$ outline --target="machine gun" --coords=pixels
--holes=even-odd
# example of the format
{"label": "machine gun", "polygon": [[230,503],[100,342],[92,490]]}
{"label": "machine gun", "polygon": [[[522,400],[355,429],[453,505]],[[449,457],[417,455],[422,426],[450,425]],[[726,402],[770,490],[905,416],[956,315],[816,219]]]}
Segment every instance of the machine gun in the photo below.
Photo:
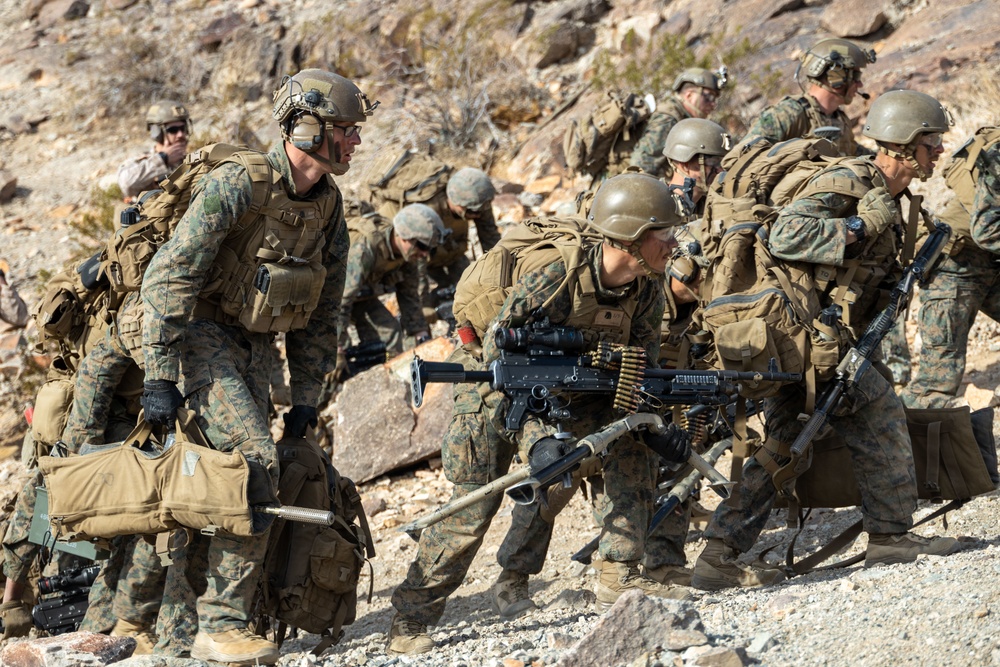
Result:
{"label": "machine gun", "polygon": [[42,599],[32,608],[32,618],[35,625],[52,635],[56,635],[76,631],[80,624],[87,610],[89,592],[100,570],[100,565],[91,565],[69,573],[39,579],[38,584]]}
{"label": "machine gun", "polygon": [[347,364],[347,377],[352,377],[376,365],[385,363],[387,359],[387,349],[384,341],[374,341],[360,345],[348,347],[343,351]]}
{"label": "machine gun", "polygon": [[944,247],[951,238],[952,230],[947,224],[936,222],[935,227],[911,263],[905,270],[900,281],[890,292],[888,304],[869,325],[855,346],[848,351],[836,369],[834,377],[818,399],[816,408],[790,448],[791,461],[774,473],[774,482],[780,494],[787,498],[793,498],[795,480],[810,467],[812,456],[812,442],[821,429],[827,424],[830,413],[837,407],[845,393],[857,384],[865,373],[871,370],[871,356],[879,349],[883,339],[895,324],[899,314],[905,311],[911,298],[914,285],[918,283],[925,285],[929,280]]}
{"label": "machine gun", "polygon": [[801,374],[776,372],[701,371],[648,369],[644,349],[600,343],[594,352],[583,352],[586,343],[581,333],[575,328],[552,326],[544,321],[521,328],[495,330],[495,340],[501,356],[484,371],[468,371],[460,364],[424,361],[415,356],[411,365],[411,387],[414,404],[419,407],[422,403],[423,389],[427,382],[488,382],[492,389],[503,392],[511,400],[504,427],[512,431],[518,430],[529,412],[557,422],[570,416],[557,394],[562,391],[613,395],[615,408],[625,413],[637,412],[640,407],[656,410],[668,405],[724,405],[732,402],[741,391],[740,382],[794,382],[802,380]]}

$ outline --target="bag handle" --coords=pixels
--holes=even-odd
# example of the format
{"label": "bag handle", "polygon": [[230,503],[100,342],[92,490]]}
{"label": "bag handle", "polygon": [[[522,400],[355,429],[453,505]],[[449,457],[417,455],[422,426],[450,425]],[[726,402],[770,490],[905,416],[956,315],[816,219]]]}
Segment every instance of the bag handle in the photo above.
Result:
{"label": "bag handle", "polygon": [[[177,412],[175,435],[177,442],[189,442],[196,445],[211,448],[209,441],[197,423],[194,411],[181,407]],[[152,436],[154,426],[145,420],[144,410],[140,410],[136,426],[123,442],[122,447],[129,447],[142,448]]]}

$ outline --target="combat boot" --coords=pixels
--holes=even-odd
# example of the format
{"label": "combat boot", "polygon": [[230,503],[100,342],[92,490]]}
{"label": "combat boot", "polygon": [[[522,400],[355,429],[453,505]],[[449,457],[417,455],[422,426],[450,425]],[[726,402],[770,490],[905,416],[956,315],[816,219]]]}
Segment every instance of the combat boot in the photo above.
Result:
{"label": "combat boot", "polygon": [[662,565],[655,568],[645,568],[646,576],[662,584],[682,586],[691,586],[692,571],[682,566],[674,565]]}
{"label": "combat boot", "polygon": [[196,635],[190,653],[191,658],[227,663],[234,665],[274,664],[280,656],[279,648],[276,644],[264,638],[254,634],[246,627],[215,633],[211,633],[199,630]]}
{"label": "combat boot", "polygon": [[501,616],[506,619],[513,619],[527,612],[538,609],[530,597],[528,587],[529,575],[504,569],[491,589],[494,605]]}
{"label": "combat boot", "polygon": [[759,587],[779,582],[785,579],[784,573],[778,568],[752,568],[736,562],[736,551],[727,547],[721,539],[710,539],[696,562],[691,584],[695,588],[708,591],[714,591],[734,587]]}
{"label": "combat boot", "polygon": [[2,621],[3,629],[2,638],[6,639],[14,637],[27,637],[33,625],[30,609],[22,600],[13,600],[0,605],[0,621]]}
{"label": "combat boot", "polygon": [[883,564],[913,563],[920,554],[943,556],[951,554],[961,550],[962,544],[957,539],[950,537],[925,538],[908,532],[897,534],[869,534],[869,541],[866,554],[865,567]]}
{"label": "combat boot", "polygon": [[148,626],[142,625],[128,621],[124,619],[119,619],[115,625],[111,632],[111,636],[126,637],[131,637],[136,640],[136,647],[132,655],[151,655],[157,642],[157,637]]}
{"label": "combat boot", "polygon": [[599,612],[607,611],[624,592],[631,590],[640,590],[650,596],[683,600],[692,600],[692,595],[681,587],[660,583],[640,573],[638,561],[619,562],[602,560],[600,564],[601,574],[596,587],[596,607]]}
{"label": "combat boot", "polygon": [[390,655],[397,655],[401,654],[412,655],[427,653],[437,646],[427,632],[427,625],[406,619],[397,613],[393,618],[389,634],[389,641],[385,652]]}

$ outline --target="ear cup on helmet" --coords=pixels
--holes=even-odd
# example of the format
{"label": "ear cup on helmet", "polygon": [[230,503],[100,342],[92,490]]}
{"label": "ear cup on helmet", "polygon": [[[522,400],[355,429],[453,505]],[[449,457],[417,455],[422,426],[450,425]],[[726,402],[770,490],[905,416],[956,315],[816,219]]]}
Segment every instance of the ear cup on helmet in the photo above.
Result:
{"label": "ear cup on helmet", "polygon": [[289,135],[289,139],[295,147],[307,153],[315,152],[322,144],[324,139],[323,124],[321,120],[316,116],[312,114],[305,114],[292,121],[292,125]]}
{"label": "ear cup on helmet", "polygon": [[153,124],[148,127],[150,138],[156,143],[162,143],[164,138],[164,133],[162,127],[159,125]]}
{"label": "ear cup on helmet", "polygon": [[689,285],[697,280],[700,271],[698,265],[690,258],[683,255],[672,260],[668,270],[669,275],[684,284]]}

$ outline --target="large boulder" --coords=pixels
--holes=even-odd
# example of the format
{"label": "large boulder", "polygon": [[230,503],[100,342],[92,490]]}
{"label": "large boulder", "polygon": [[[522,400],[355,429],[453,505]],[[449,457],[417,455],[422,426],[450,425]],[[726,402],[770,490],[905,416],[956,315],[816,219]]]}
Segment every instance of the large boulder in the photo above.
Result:
{"label": "large boulder", "polygon": [[70,665],[77,667],[100,667],[119,662],[131,656],[136,646],[136,639],[128,637],[113,637],[87,632],[74,632],[35,640],[10,643],[0,649],[0,665],[7,667],[63,667]]}

